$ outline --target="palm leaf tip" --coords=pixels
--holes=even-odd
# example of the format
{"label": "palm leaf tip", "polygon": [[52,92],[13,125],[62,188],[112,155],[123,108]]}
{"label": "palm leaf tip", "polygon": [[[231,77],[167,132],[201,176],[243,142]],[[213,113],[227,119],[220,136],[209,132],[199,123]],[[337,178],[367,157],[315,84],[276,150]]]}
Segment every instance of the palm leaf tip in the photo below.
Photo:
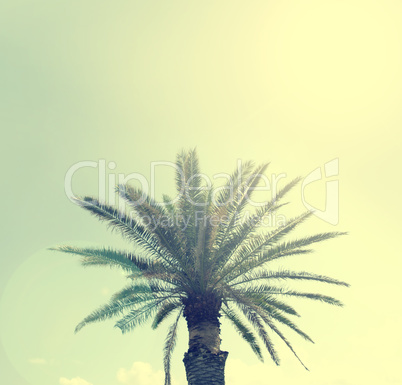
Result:
{"label": "palm leaf tip", "polygon": [[252,332],[240,319],[237,314],[236,314],[228,308],[222,310],[224,314],[233,324],[237,331],[240,335],[250,346],[253,351],[261,362],[265,362],[262,355],[260,346],[258,344],[257,340]]}
{"label": "palm leaf tip", "polygon": [[260,274],[256,274],[252,276],[250,280],[261,280],[266,279],[264,280],[275,279],[280,279],[287,280],[285,279],[298,280],[308,280],[336,285],[349,287],[350,285],[348,283],[330,277],[317,274],[314,274],[303,271],[299,272],[295,271],[283,270],[282,271],[272,272],[260,272]]}
{"label": "palm leaf tip", "polygon": [[171,303],[164,304],[160,309],[156,315],[152,324],[152,328],[155,329],[176,309],[183,305],[179,302],[169,302]]}
{"label": "palm leaf tip", "polygon": [[76,327],[75,326],[74,333],[78,333],[86,324],[85,322],[83,322],[79,323]]}
{"label": "palm leaf tip", "polygon": [[302,297],[310,299],[319,301],[333,305],[341,307],[345,306],[342,302],[337,299],[333,297],[316,293],[308,293],[293,291],[282,291],[280,294],[299,297]]}
{"label": "palm leaf tip", "polygon": [[60,246],[51,249],[54,250],[70,254],[74,254],[81,257],[81,263],[83,267],[94,266],[101,266],[118,267],[127,272],[133,273],[133,272],[138,274],[148,266],[147,262],[133,254],[125,251],[115,250],[111,248],[81,248],[70,246]]}
{"label": "palm leaf tip", "polygon": [[178,324],[182,313],[182,308],[179,312],[175,321],[170,327],[165,341],[164,352],[164,359],[165,381],[165,385],[171,385],[170,364],[172,354],[174,349],[176,345],[177,335]]}
{"label": "palm leaf tip", "polygon": [[84,207],[84,208],[89,206],[94,205],[97,203],[99,203],[97,199],[93,197],[89,196],[85,196],[81,197],[73,197],[73,202],[79,206]]}
{"label": "palm leaf tip", "polygon": [[52,251],[57,251],[68,252],[68,250],[70,247],[66,245],[58,245],[60,246],[55,246],[47,248],[47,250]]}

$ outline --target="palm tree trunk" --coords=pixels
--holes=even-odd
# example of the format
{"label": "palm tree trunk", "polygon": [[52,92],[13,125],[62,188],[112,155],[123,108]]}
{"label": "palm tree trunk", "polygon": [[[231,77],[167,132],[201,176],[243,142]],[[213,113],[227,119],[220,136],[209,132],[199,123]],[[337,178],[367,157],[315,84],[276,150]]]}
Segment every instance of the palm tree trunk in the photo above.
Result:
{"label": "palm tree trunk", "polygon": [[186,319],[189,332],[189,350],[185,353],[183,361],[185,365],[187,380],[189,385],[225,385],[224,372],[225,364],[228,353],[220,350],[221,339],[220,336],[220,324],[219,320],[220,316],[221,300],[211,293],[207,294],[196,295],[186,298],[183,302],[185,306],[184,315]]}
{"label": "palm tree trunk", "polygon": [[220,351],[217,353],[212,353],[204,344],[196,344],[185,353],[183,361],[185,366],[187,380],[189,385],[224,385],[225,383],[224,373],[225,363],[228,353],[224,351]]}
{"label": "palm tree trunk", "polygon": [[213,321],[209,320],[205,320],[189,326],[189,350],[185,355],[183,360],[185,365],[187,380],[189,385],[225,385],[224,373],[225,363],[228,353],[220,350],[220,324],[217,318]]}

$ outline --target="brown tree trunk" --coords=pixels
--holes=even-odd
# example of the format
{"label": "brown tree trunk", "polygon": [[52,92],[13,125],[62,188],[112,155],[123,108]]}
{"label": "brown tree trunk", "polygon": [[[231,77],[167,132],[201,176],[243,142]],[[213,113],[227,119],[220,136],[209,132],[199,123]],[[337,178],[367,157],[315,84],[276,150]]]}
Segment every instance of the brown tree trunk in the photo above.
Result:
{"label": "brown tree trunk", "polygon": [[185,353],[183,361],[185,366],[187,379],[189,385],[225,385],[224,372],[225,364],[228,353],[220,350],[220,331],[219,312],[221,305],[221,301],[211,294],[205,294],[188,298],[185,302],[185,306],[184,316],[186,317],[189,334],[189,350]]}
{"label": "brown tree trunk", "polygon": [[187,380],[189,385],[225,385],[225,380],[224,373],[225,363],[228,353],[224,351],[220,351],[217,353],[213,353],[204,345],[198,344],[189,349],[185,354],[183,360],[185,367]]}

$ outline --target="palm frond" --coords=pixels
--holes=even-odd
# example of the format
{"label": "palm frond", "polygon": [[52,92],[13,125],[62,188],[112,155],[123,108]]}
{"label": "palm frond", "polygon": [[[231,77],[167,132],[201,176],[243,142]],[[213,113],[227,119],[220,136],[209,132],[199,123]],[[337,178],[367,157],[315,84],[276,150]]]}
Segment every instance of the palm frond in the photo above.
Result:
{"label": "palm frond", "polygon": [[178,217],[179,226],[185,235],[187,251],[190,254],[192,249],[196,247],[197,239],[197,217],[205,205],[204,196],[205,189],[201,185],[202,180],[199,168],[198,156],[195,149],[188,151],[184,151],[178,154],[176,160],[176,185],[179,196],[176,206]]}
{"label": "palm frond", "polygon": [[[254,168],[254,162],[248,160],[235,170],[229,177],[226,184],[216,189],[218,192],[215,191],[214,195],[212,213],[214,215],[218,215],[222,211],[219,209],[223,207],[227,209],[229,205],[233,200],[235,192],[239,190],[240,186],[249,178]],[[223,175],[227,176],[226,174]]]}
{"label": "palm frond", "polygon": [[230,259],[237,249],[252,239],[256,230],[260,228],[260,226],[266,215],[270,215],[287,203],[280,204],[279,202],[287,192],[293,188],[300,180],[300,178],[296,178],[290,182],[281,190],[266,204],[258,209],[254,215],[246,220],[244,220],[235,227],[234,227],[230,236],[230,240],[220,248],[216,260],[216,266],[215,271],[221,270]]}
{"label": "palm frond", "polygon": [[159,297],[156,299],[154,298],[153,300],[139,308],[132,310],[122,318],[116,322],[115,326],[121,330],[123,334],[128,332],[137,326],[142,324],[145,322],[156,313],[158,309],[163,303],[163,302],[170,299],[170,295],[165,297]]}
{"label": "palm frond", "polygon": [[253,217],[249,220],[245,221],[234,229],[233,234],[231,249],[233,253],[238,246],[242,244],[249,236],[255,233],[255,231],[259,229],[266,215],[271,214],[278,210],[281,207],[288,203],[279,203],[283,198],[292,188],[296,186],[301,179],[300,177],[294,179],[287,184],[268,202],[263,206],[257,209]]}
{"label": "palm frond", "polygon": [[298,254],[303,254],[312,252],[312,249],[302,249],[311,244],[324,241],[347,233],[342,232],[327,232],[325,233],[321,233],[296,240],[281,243],[261,252],[258,256],[248,259],[243,259],[241,264],[237,264],[236,268],[231,267],[229,273],[225,272],[225,281],[228,283],[236,279],[248,271],[259,268],[266,263],[276,259]]}
{"label": "palm frond", "polygon": [[[163,285],[163,287],[168,288],[173,293],[181,294],[185,295],[185,294],[194,290],[195,283],[186,278],[187,279],[183,279],[183,274],[167,272],[163,270],[159,269],[145,271],[140,275],[136,273],[126,276],[134,281],[145,279],[150,286],[157,285]],[[191,284],[191,286],[188,285]]]}
{"label": "palm frond", "polygon": [[223,314],[230,320],[238,332],[242,337],[250,346],[253,351],[262,362],[263,358],[260,347],[256,338],[250,329],[243,323],[238,315],[232,310],[228,307],[222,309]]}
{"label": "palm frond", "polygon": [[155,201],[140,189],[125,185],[119,184],[116,189],[120,196],[127,202],[130,207],[138,216],[148,231],[158,239],[160,245],[169,252],[172,256],[180,261],[183,259],[185,251],[184,238],[180,229],[176,224],[176,221],[171,219],[166,209],[159,203]]}
{"label": "palm frond", "polygon": [[281,338],[292,352],[294,355],[305,369],[308,371],[310,370],[304,365],[304,364],[297,354],[296,353],[289,341],[288,341],[282,333],[271,320],[267,319],[265,321],[270,328]]}
{"label": "palm frond", "polygon": [[186,187],[190,187],[194,188],[188,191],[188,196],[191,198],[195,198],[197,194],[197,188],[201,186],[201,176],[199,166],[199,162],[197,152],[195,148],[188,151],[183,151],[177,155],[176,160],[176,182],[177,192],[185,196],[185,191]]}
{"label": "palm frond", "polygon": [[293,307],[285,303],[274,298],[272,294],[265,294],[263,290],[257,291],[252,291],[252,289],[243,290],[236,290],[230,289],[231,298],[237,298],[241,300],[249,306],[253,306],[258,308],[261,316],[265,317],[266,316],[273,318],[286,325],[308,341],[313,342],[313,341],[307,334],[302,331],[290,320],[281,313],[284,312],[293,315],[299,316]]}
{"label": "palm frond", "polygon": [[[239,167],[229,176],[226,184],[216,189],[211,201],[211,216],[217,224],[211,227],[211,233],[208,239],[207,249],[211,252],[215,247],[219,237],[224,229],[220,228],[222,223],[227,222],[227,218],[231,207],[231,203],[234,199],[234,195],[240,188],[243,183],[243,181],[250,177],[250,175],[254,167],[254,163],[250,161],[247,161]],[[226,173],[224,176],[227,177]]]}
{"label": "palm frond", "polygon": [[131,296],[131,297],[120,300],[112,300],[107,304],[102,306],[94,311],[90,314],[82,321],[76,326],[75,331],[76,333],[80,330],[85,326],[91,323],[102,321],[123,313],[127,309],[132,307],[140,303],[146,302],[155,300],[152,294],[146,293],[140,293],[135,296]]}
{"label": "palm frond", "polygon": [[258,305],[262,306],[263,305],[267,307],[267,309],[277,309],[286,313],[292,315],[299,317],[300,316],[296,310],[293,307],[286,303],[277,299],[270,295],[265,295],[260,293],[246,292],[242,292],[240,288],[241,292],[249,298],[254,299]]}
{"label": "palm frond", "polygon": [[174,221],[176,220],[177,212],[174,202],[174,200],[166,194],[163,194],[162,197],[164,207],[166,207],[166,210],[171,220]]}
{"label": "palm frond", "polygon": [[242,211],[247,204],[256,187],[262,178],[264,172],[268,165],[269,164],[263,164],[255,169],[253,173],[244,181],[239,185],[234,193],[234,195],[227,205],[226,214],[226,219],[219,227],[214,246],[217,249],[221,247],[230,240],[230,234],[238,221]]}
{"label": "palm frond", "polygon": [[289,279],[294,280],[308,280],[320,282],[349,287],[350,286],[348,283],[326,276],[305,272],[303,271],[299,272],[287,270],[283,270],[274,272],[270,271],[262,270],[257,272],[252,272],[243,274],[240,280],[230,284],[231,287],[259,280],[285,280]]}
{"label": "palm frond", "polygon": [[[299,329],[289,320],[282,316],[281,318],[279,312],[267,312],[267,310],[260,306],[249,301],[244,297],[238,295],[238,299],[242,302],[242,307],[248,308],[251,313],[254,313],[257,318],[259,318],[273,330],[285,343],[288,347],[293,353],[305,369],[308,370],[307,368],[300,359],[287,339],[283,335],[275,325],[272,321],[271,316],[279,320],[287,325],[300,334],[305,338],[313,342],[308,336]],[[253,320],[249,318],[250,322]]]}
{"label": "palm frond", "polygon": [[209,212],[211,205],[211,190],[204,192],[204,199],[205,205],[201,214],[197,221],[196,225],[197,231],[197,242],[192,254],[194,267],[194,274],[199,277],[194,279],[199,281],[201,291],[205,289],[206,285],[207,276],[210,269],[210,251],[207,247],[208,239],[211,235],[211,229],[212,225],[209,219]]}
{"label": "palm frond", "polygon": [[300,292],[288,290],[281,289],[279,294],[287,296],[291,296],[307,298],[313,300],[320,301],[328,304],[337,306],[341,307],[344,306],[342,302],[335,298],[331,296],[324,295],[317,293],[310,293]]}
{"label": "palm frond", "polygon": [[124,251],[114,250],[110,248],[81,248],[70,246],[57,246],[59,247],[50,248],[50,250],[63,252],[69,254],[73,254],[81,256],[81,264],[84,266],[101,266],[120,267],[125,271],[131,273],[138,273],[150,269],[154,264],[150,263],[142,258],[131,253]]}
{"label": "palm frond", "polygon": [[319,233],[311,236],[307,236],[296,240],[285,242],[269,249],[269,250],[263,252],[262,259],[266,259],[266,262],[282,257],[281,253],[305,247],[314,243],[317,243],[343,235],[347,235],[347,232],[326,232],[324,233]]}
{"label": "palm frond", "polygon": [[262,340],[270,355],[275,364],[279,365],[280,361],[276,351],[273,343],[263,325],[261,316],[265,316],[261,313],[261,309],[251,300],[245,296],[241,293],[230,288],[226,286],[226,297],[225,299],[227,302],[232,301],[241,311],[248,321],[252,324],[259,336]]}
{"label": "palm frond", "polygon": [[273,343],[263,325],[260,314],[251,306],[246,305],[243,301],[237,301],[236,304],[241,311],[242,311],[244,315],[254,327],[257,332],[259,336],[262,340],[270,355],[275,364],[278,365],[280,364],[280,361],[276,351]]}
{"label": "palm frond", "polygon": [[255,286],[250,289],[245,289],[255,293],[265,294],[272,295],[276,295],[274,294],[285,296],[290,296],[306,298],[313,300],[319,301],[333,305],[343,307],[343,303],[333,297],[316,293],[301,292],[280,287],[269,286],[264,284],[260,284],[262,285]]}
{"label": "palm frond", "polygon": [[154,319],[152,326],[153,329],[156,329],[172,312],[178,308],[183,306],[181,302],[177,300],[176,301],[166,302],[162,306],[159,310]]}
{"label": "palm frond", "polygon": [[76,198],[75,202],[100,220],[106,222],[112,230],[115,229],[119,230],[123,236],[132,241],[146,251],[151,256],[167,264],[168,266],[177,267],[177,263],[172,257],[158,242],[158,241],[144,226],[137,222],[134,218],[127,216],[127,214],[109,205],[100,202],[96,199],[91,197]]}
{"label": "palm frond", "polygon": [[125,287],[119,291],[113,294],[112,299],[115,300],[123,300],[127,298],[141,294],[152,294],[154,298],[156,298],[161,295],[169,295],[173,293],[172,289],[164,285],[152,284],[148,283],[134,283],[129,285]]}
{"label": "palm frond", "polygon": [[266,306],[266,304],[262,304],[262,308],[267,311],[270,317],[287,326],[298,334],[306,340],[312,343],[314,343],[314,342],[311,337],[304,332],[296,325],[290,320],[282,314],[274,309],[273,310],[271,306]]}
{"label": "palm frond", "polygon": [[244,262],[261,253],[270,245],[277,242],[305,220],[311,215],[311,212],[307,212],[291,220],[285,225],[267,234],[253,237],[247,242],[243,242],[243,244],[232,258],[232,262],[230,262],[230,257],[226,259],[226,264],[220,273],[220,279],[216,282],[218,282],[235,271]]}
{"label": "palm frond", "polygon": [[166,338],[164,350],[164,361],[165,381],[165,385],[171,385],[170,366],[170,362],[172,353],[176,344],[178,324],[182,313],[182,308],[179,312],[177,317],[174,323],[170,327]]}

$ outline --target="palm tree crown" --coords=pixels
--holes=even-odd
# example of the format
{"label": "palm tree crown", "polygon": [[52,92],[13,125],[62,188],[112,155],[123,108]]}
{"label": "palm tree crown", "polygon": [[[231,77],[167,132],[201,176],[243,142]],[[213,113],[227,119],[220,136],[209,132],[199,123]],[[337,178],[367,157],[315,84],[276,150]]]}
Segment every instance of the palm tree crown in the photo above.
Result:
{"label": "palm tree crown", "polygon": [[[174,200],[164,195],[162,204],[157,202],[141,190],[127,185],[118,185],[117,191],[128,207],[124,212],[88,196],[78,199],[76,203],[121,233],[136,246],[130,251],[121,251],[108,248],[81,248],[62,245],[55,250],[80,255],[83,266],[117,266],[127,272],[132,283],[113,295],[109,303],[91,313],[76,327],[76,332],[89,323],[120,316],[115,326],[125,333],[152,318],[155,329],[169,316],[175,316],[168,332],[164,348],[165,384],[170,384],[170,357],[175,345],[178,323],[181,316],[186,319],[189,332],[189,352],[202,348],[215,355],[220,354],[220,316],[226,317],[250,346],[254,353],[262,360],[261,341],[275,363],[279,364],[278,354],[271,339],[272,333],[280,337],[300,362],[304,366],[279,326],[285,325],[307,340],[312,341],[291,319],[299,313],[285,301],[286,297],[303,297],[342,307],[341,302],[331,296],[287,289],[277,283],[281,280],[307,280],[345,286],[349,284],[332,278],[302,271],[280,270],[269,270],[269,263],[279,258],[311,252],[310,245],[345,234],[338,232],[326,232],[291,240],[284,240],[284,237],[310,216],[312,212],[307,212],[268,232],[261,231],[264,217],[271,215],[283,205],[282,197],[299,182],[298,178],[285,185],[273,199],[254,210],[253,215],[245,215],[251,195],[261,180],[267,164],[255,167],[250,161],[232,174],[226,185],[216,190],[203,186],[196,151],[192,150],[177,155],[176,183],[178,194]],[[190,368],[187,374],[190,384],[190,375]]]}

